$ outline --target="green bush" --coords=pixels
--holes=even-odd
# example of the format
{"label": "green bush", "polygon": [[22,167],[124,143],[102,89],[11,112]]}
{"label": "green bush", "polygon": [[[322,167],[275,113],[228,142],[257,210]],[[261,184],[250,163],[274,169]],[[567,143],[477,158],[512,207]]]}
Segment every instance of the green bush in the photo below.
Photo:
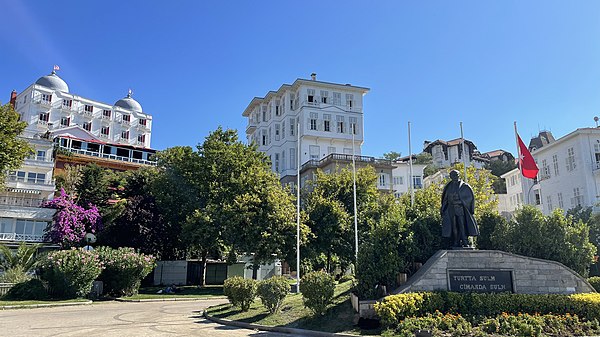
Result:
{"label": "green bush", "polygon": [[235,277],[229,278],[225,280],[223,288],[224,295],[225,295],[233,306],[239,306],[242,311],[247,311],[254,300],[256,296],[257,292],[257,282],[252,279],[245,279],[236,275]]}
{"label": "green bush", "polygon": [[600,276],[594,276],[587,279],[588,281],[596,291],[600,291]]}
{"label": "green bush", "polygon": [[52,252],[45,256],[41,262],[41,275],[42,279],[48,282],[48,290],[51,296],[58,298],[69,298],[84,297],[91,291],[94,280],[99,276],[102,269],[102,265],[96,252],[73,248],[73,249]]}
{"label": "green bush", "polygon": [[0,276],[0,282],[9,283],[20,283],[25,282],[31,279],[31,275],[30,277],[25,271],[23,267],[20,266],[16,266],[7,270],[6,270],[2,276]]}
{"label": "green bush", "polygon": [[350,281],[354,281],[355,279],[353,275],[351,274],[344,274],[338,278],[338,283],[344,283]]}
{"label": "green bush", "polygon": [[383,334],[385,336],[414,337],[417,330],[431,330],[434,336],[441,336],[443,332],[447,332],[454,336],[463,336],[472,332],[472,325],[464,318],[460,315],[447,314],[443,314],[438,311],[433,314],[428,314],[423,317],[408,317],[401,321],[395,328],[395,332],[389,331]]}
{"label": "green bush", "polygon": [[290,291],[291,287],[286,277],[282,276],[276,276],[259,282],[257,290],[258,296],[263,304],[269,311],[272,314],[277,312],[281,306],[285,298]]}
{"label": "green bush", "polygon": [[324,314],[328,305],[332,302],[335,288],[335,281],[332,276],[322,271],[312,272],[304,275],[301,280],[300,285],[300,292],[302,293],[304,305],[313,311],[315,314],[320,315]]}
{"label": "green bush", "polygon": [[555,315],[523,314],[511,315],[504,313],[496,317],[486,319],[481,323],[480,327],[483,332],[496,335],[527,336],[543,336],[547,335],[560,336],[577,336],[595,334],[600,330],[597,319],[591,320],[582,320],[576,315]]}
{"label": "green bush", "polygon": [[97,251],[104,268],[99,277],[103,284],[105,292],[114,296],[131,296],[137,294],[142,279],[151,272],[155,265],[155,261],[154,257],[135,252],[133,248],[121,248],[115,249],[108,247],[100,247]]}
{"label": "green bush", "polygon": [[9,290],[6,295],[4,295],[3,299],[8,300],[43,300],[48,298],[48,294],[43,284],[40,280],[36,279],[30,279],[30,280],[16,284],[11,288]]}
{"label": "green bush", "polygon": [[448,313],[459,313],[465,316],[495,317],[504,313],[516,315],[520,313],[526,313],[530,314],[569,313],[590,320],[600,317],[600,293],[591,293],[567,295],[551,294],[546,295],[516,294],[505,293],[501,294],[458,293],[444,292],[426,292],[424,293],[410,293],[388,296],[382,301],[375,304],[375,311],[385,326],[395,326],[406,317],[416,315],[422,316],[433,313],[437,310]]}

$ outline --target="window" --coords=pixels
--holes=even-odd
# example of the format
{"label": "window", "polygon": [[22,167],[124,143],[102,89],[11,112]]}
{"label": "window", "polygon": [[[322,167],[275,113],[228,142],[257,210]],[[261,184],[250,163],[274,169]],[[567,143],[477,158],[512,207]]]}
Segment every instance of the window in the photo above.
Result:
{"label": "window", "polygon": [[37,221],[31,220],[17,219],[16,222],[15,234],[20,235],[31,235],[42,236],[48,224],[47,222]]}
{"label": "window", "polygon": [[415,189],[419,189],[423,187],[422,184],[422,177],[420,176],[413,176],[413,186]]}
{"label": "window", "polygon": [[45,174],[41,173],[36,173],[31,172],[27,173],[27,181],[28,183],[32,183],[43,184],[45,181]]}
{"label": "window", "polygon": [[91,105],[87,105],[87,103],[84,107],[84,111],[87,112],[93,113],[93,106]]}
{"label": "window", "polygon": [[318,160],[320,157],[320,147],[315,145],[310,145],[309,147],[309,151],[310,159],[313,160]]}
{"label": "window", "polygon": [[329,114],[324,114],[323,117],[324,121],[323,122],[323,130],[327,132],[330,132],[330,125],[331,115]]}
{"label": "window", "polygon": [[396,176],[394,177],[393,178],[393,184],[398,185],[403,185],[403,177],[401,176]]}
{"label": "window", "polygon": [[142,134],[138,135],[137,139],[138,143],[140,143],[144,144],[145,142],[145,134]]}
{"label": "window", "polygon": [[534,192],[535,198],[535,205],[541,205],[541,192],[539,190],[535,190]]}
{"label": "window", "polygon": [[557,196],[559,209],[560,208],[564,210],[564,205],[562,193],[558,193]]}
{"label": "window", "polygon": [[285,152],[286,154],[285,149],[283,152],[282,150],[281,157],[281,166],[284,171],[286,167],[285,164]]}
{"label": "window", "polygon": [[275,164],[274,162],[275,168],[275,172],[278,172],[279,174],[279,153],[276,153],[275,156]]}
{"label": "window", "polygon": [[266,109],[263,109],[262,114],[262,121],[265,122],[267,121]]}
{"label": "window", "polygon": [[68,99],[63,99],[63,101],[62,106],[66,108],[71,108],[72,106],[72,100]]}
{"label": "window", "polygon": [[14,172],[10,172],[9,175],[10,176],[12,181],[25,182],[26,174],[26,172],[22,171],[16,171],[18,172],[12,171]]}
{"label": "window", "polygon": [[569,172],[573,171],[576,167],[574,151],[574,148],[572,147],[567,149],[567,156],[566,161],[567,171]]}
{"label": "window", "polygon": [[125,114],[126,115],[122,115],[122,122],[125,124],[129,124],[131,120],[131,115]]}
{"label": "window", "polygon": [[102,117],[106,119],[110,119],[111,115],[111,110],[103,110]]}
{"label": "window", "polygon": [[558,158],[556,154],[552,156],[553,165],[554,171],[554,175],[557,176],[559,175],[559,169]]}
{"label": "window", "polygon": [[333,102],[331,102],[335,105],[341,105],[341,93],[337,92],[333,92]]}
{"label": "window", "polygon": [[262,144],[263,146],[267,145],[267,138],[266,131],[264,130],[262,130]]}
{"label": "window", "polygon": [[143,126],[147,126],[147,120],[145,119],[139,119],[138,122],[139,125]]}
{"label": "window", "polygon": [[313,89],[307,89],[307,102],[311,103],[315,102],[315,90]]}
{"label": "window", "polygon": [[272,138],[272,130],[271,125],[268,130],[268,134],[267,143],[270,144],[271,144]]}
{"label": "window", "polygon": [[317,122],[318,114],[313,112],[310,113],[309,128],[311,130],[317,130]]}
{"label": "window", "polygon": [[344,128],[344,116],[338,116],[340,115],[336,116],[337,126],[337,132],[340,133],[344,133],[345,129]]}
{"label": "window", "polygon": [[125,140],[128,140],[129,138],[129,131],[122,131],[121,134],[121,138]]}
{"label": "window", "polygon": [[285,133],[286,135],[285,129],[286,131],[285,126],[285,121],[286,120],[282,121],[281,130],[281,138],[284,139],[285,139]]}
{"label": "window", "polygon": [[327,104],[328,102],[328,91],[321,90],[320,93],[321,99],[321,103]]}
{"label": "window", "polygon": [[83,125],[83,129],[87,131],[91,132],[91,122],[84,122]]}
{"label": "window", "polygon": [[336,147],[328,147],[327,150],[328,154],[336,153]]}
{"label": "window", "polygon": [[276,116],[280,116],[281,115],[280,100],[276,100],[275,103],[275,114]]}
{"label": "window", "polygon": [[44,122],[48,122],[49,118],[49,113],[40,113],[39,118],[39,120]]}
{"label": "window", "polygon": [[295,107],[294,102],[295,104],[294,95],[293,93],[292,93],[290,93],[290,109],[293,110],[294,110],[294,105]]}
{"label": "window", "polygon": [[348,108],[352,108],[353,107],[354,99],[353,94],[346,94],[346,105]]}
{"label": "window", "polygon": [[552,199],[551,195],[548,195],[547,198],[547,205],[548,211],[552,211],[553,210]]}
{"label": "window", "polygon": [[297,164],[296,163],[296,149],[294,148],[292,148],[288,151],[290,151],[290,169],[292,169],[296,168]]}
{"label": "window", "polygon": [[36,154],[36,160],[43,161],[45,161],[46,157],[46,152],[42,150],[38,150]]}
{"label": "window", "polygon": [[290,136],[294,136],[295,132],[295,130],[296,126],[293,118],[292,117],[289,121],[290,125]]}
{"label": "window", "polygon": [[379,186],[381,187],[386,186],[386,178],[387,174],[381,173],[379,175]]}
{"label": "window", "polygon": [[579,206],[583,206],[583,195],[582,195],[580,190],[579,187],[577,187],[573,189],[573,194],[574,196],[571,202],[571,206],[574,207]]}
{"label": "window", "polygon": [[107,126],[103,126],[101,129],[101,135],[107,137],[108,137],[110,132],[110,128]]}
{"label": "window", "polygon": [[355,117],[349,117],[349,120],[351,128],[351,132],[356,135],[357,133],[356,129],[357,125],[357,118]]}
{"label": "window", "polygon": [[52,100],[52,95],[50,94],[41,94],[41,101],[44,103],[50,103]]}
{"label": "window", "polygon": [[61,126],[69,126],[70,124],[70,117],[62,117],[60,123]]}
{"label": "window", "polygon": [[280,140],[280,124],[275,124],[275,140],[278,141]]}
{"label": "window", "polygon": [[550,168],[547,163],[547,161],[548,160],[544,159],[542,161],[542,170],[543,178],[546,179],[550,178]]}
{"label": "window", "polygon": [[0,218],[0,233],[11,233],[13,232],[13,228],[12,219],[8,218]]}

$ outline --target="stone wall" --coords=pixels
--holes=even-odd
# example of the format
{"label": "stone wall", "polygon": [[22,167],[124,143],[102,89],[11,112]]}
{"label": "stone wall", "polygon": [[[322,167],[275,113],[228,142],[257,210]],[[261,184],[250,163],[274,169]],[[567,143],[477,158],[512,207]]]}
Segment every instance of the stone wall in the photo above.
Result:
{"label": "stone wall", "polygon": [[589,292],[595,291],[587,281],[572,270],[558,262],[527,257],[500,251],[486,250],[441,250],[431,257],[423,267],[409,279],[406,284],[392,292],[395,293],[442,290],[449,290],[448,270],[493,270],[510,271],[512,275],[512,286],[515,293],[538,294],[567,294]]}

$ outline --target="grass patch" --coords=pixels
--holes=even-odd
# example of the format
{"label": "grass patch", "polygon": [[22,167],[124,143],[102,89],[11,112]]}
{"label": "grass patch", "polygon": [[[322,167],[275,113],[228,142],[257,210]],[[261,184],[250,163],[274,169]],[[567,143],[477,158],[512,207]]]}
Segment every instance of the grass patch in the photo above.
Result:
{"label": "grass patch", "polygon": [[[366,332],[353,325],[353,319],[355,314],[349,299],[352,281],[348,281],[337,285],[335,290],[333,304],[329,306],[326,314],[322,316],[313,316],[311,311],[304,307],[301,294],[289,294],[286,298],[279,313],[270,315],[259,299],[256,299],[247,312],[241,312],[239,308],[233,307],[229,304],[215,306],[208,309],[208,314],[215,317],[269,326],[275,326],[315,330],[327,332],[341,332],[359,334],[365,334]],[[373,335],[379,331],[373,331]]]}
{"label": "grass patch", "polygon": [[136,295],[128,297],[122,297],[125,299],[131,299],[135,300],[142,299],[154,299],[177,298],[200,298],[223,297],[223,286],[207,286],[199,289],[197,286],[182,286],[177,288],[181,291],[180,292],[169,294],[164,293],[158,294],[158,290],[163,290],[167,287],[148,287],[140,288],[139,293]]}
{"label": "grass patch", "polygon": [[89,301],[88,299],[78,298],[80,299],[58,300],[47,300],[43,301],[37,300],[20,300],[22,301],[16,300],[0,300],[0,307],[5,306],[16,306],[27,305],[50,304],[61,304],[66,303],[85,302]]}

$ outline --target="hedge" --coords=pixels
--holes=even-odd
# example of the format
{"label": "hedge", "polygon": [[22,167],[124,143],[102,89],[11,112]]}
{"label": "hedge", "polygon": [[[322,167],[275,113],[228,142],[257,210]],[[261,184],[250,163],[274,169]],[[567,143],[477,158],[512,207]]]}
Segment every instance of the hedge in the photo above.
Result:
{"label": "hedge", "polygon": [[257,281],[252,279],[246,279],[238,276],[234,276],[225,280],[223,288],[224,295],[225,295],[233,306],[241,307],[241,311],[248,311],[257,294]]}
{"label": "hedge", "polygon": [[568,295],[552,294],[543,295],[502,293],[502,294],[459,293],[447,292],[423,292],[421,293],[408,293],[388,296],[382,301],[375,304],[375,311],[385,326],[395,326],[406,317],[415,316],[423,316],[434,313],[438,310],[444,313],[459,313],[464,316],[474,316],[495,317],[504,313],[512,314],[525,313],[533,314],[566,313],[574,314],[587,319],[600,319],[600,293],[589,293]]}

